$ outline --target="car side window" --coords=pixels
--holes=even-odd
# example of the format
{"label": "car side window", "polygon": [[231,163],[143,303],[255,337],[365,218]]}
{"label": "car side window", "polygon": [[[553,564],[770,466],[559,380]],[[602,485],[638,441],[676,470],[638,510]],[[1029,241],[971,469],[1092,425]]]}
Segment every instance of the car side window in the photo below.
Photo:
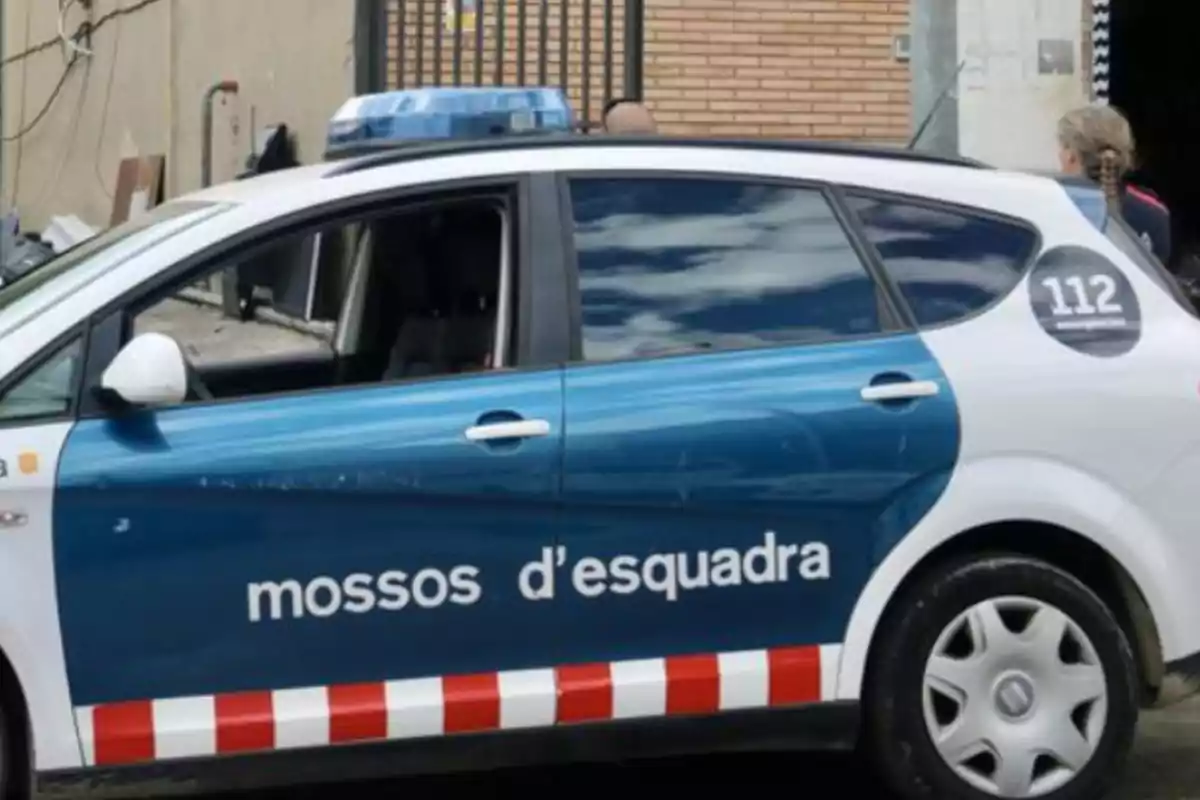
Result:
{"label": "car side window", "polygon": [[43,363],[14,384],[0,398],[0,423],[5,423],[54,418],[71,413],[75,400],[76,379],[82,354],[82,339],[76,338],[48,358]]}
{"label": "car side window", "polygon": [[[173,336],[182,347],[192,364],[199,369],[236,360],[297,356],[309,353],[332,353],[334,324],[312,313],[311,278],[319,249],[330,233],[324,232],[287,239],[239,265],[236,273],[223,269],[200,281],[180,289],[134,316],[131,336],[152,332]],[[223,315],[222,281],[235,274],[239,316],[232,318]]]}
{"label": "car side window", "polygon": [[1030,228],[989,217],[882,198],[850,194],[848,201],[888,273],[911,308],[919,326],[931,326],[953,322],[974,313],[1008,294],[1019,282],[1038,244],[1038,237]]}
{"label": "car side window", "polygon": [[[166,334],[181,346],[190,369],[187,403],[220,401],[504,369],[511,366],[515,326],[513,241],[518,208],[510,186],[481,187],[477,194],[422,197],[400,202],[397,207],[288,234],[202,266],[169,289],[156,287],[123,310],[120,347],[146,333]],[[233,279],[233,298],[221,287]]]}
{"label": "car side window", "polygon": [[574,179],[571,184],[581,309],[582,355],[589,362],[822,341],[880,333],[882,326],[878,289],[821,191],[751,181],[693,178]]}

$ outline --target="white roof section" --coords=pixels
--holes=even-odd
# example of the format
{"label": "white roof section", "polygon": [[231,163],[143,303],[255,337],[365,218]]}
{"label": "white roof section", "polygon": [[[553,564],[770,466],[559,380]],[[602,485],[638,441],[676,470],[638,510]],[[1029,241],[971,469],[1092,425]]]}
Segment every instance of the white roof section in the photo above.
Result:
{"label": "white roof section", "polygon": [[604,170],[619,170],[750,175],[834,183],[926,197],[947,202],[980,207],[1036,222],[1040,202],[1069,203],[1059,184],[1051,178],[1031,174],[916,160],[824,151],[791,150],[729,144],[680,144],[676,139],[658,143],[618,144],[542,145],[437,153],[398,159],[395,163],[364,167],[347,174],[335,174],[346,162],[327,163],[290,169],[250,179],[219,185],[180,199],[201,200],[246,206],[262,204],[268,215],[300,210],[315,204],[410,185],[467,178],[557,171],[577,173]]}
{"label": "white roof section", "polygon": [[263,174],[255,177],[218,184],[172,199],[187,201],[197,201],[240,204],[250,202],[260,198],[286,192],[320,179],[334,169],[338,165],[331,163],[322,163],[314,165],[296,167]]}

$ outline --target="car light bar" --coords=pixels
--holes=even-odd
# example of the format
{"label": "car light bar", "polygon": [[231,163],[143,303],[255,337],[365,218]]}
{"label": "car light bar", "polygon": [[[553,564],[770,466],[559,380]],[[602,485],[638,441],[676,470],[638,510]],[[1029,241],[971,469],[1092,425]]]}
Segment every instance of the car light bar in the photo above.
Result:
{"label": "car light bar", "polygon": [[351,98],[333,116],[328,127],[326,159],[334,159],[417,143],[444,140],[481,138],[490,136],[570,132],[573,128],[573,113],[565,95],[560,89],[539,87],[512,87],[429,88],[388,92]]}

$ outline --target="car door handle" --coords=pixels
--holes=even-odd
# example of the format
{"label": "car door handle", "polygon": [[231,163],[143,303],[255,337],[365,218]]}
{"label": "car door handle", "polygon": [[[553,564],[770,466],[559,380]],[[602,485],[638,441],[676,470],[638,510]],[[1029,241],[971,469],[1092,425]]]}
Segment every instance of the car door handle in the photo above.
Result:
{"label": "car door handle", "polygon": [[914,399],[934,396],[938,394],[940,390],[938,383],[934,381],[908,381],[902,382],[871,385],[864,387],[861,391],[861,397],[864,401],[873,402],[883,402]]}
{"label": "car door handle", "polygon": [[550,433],[550,423],[545,420],[535,419],[531,420],[518,420],[501,422],[472,426],[465,431],[466,438],[473,442],[484,442],[509,439],[523,439],[543,437]]}

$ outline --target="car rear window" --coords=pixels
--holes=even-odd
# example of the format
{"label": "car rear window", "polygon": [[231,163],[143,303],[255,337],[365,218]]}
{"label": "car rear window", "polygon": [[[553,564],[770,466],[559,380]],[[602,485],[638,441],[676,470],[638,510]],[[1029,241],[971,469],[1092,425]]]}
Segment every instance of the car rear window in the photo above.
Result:
{"label": "car rear window", "polygon": [[910,307],[918,324],[924,327],[949,324],[975,314],[1006,296],[1019,282],[1039,243],[1037,232],[1018,223],[948,207],[936,206],[894,198],[850,193],[847,203],[857,216],[868,241],[874,247],[884,267]]}

